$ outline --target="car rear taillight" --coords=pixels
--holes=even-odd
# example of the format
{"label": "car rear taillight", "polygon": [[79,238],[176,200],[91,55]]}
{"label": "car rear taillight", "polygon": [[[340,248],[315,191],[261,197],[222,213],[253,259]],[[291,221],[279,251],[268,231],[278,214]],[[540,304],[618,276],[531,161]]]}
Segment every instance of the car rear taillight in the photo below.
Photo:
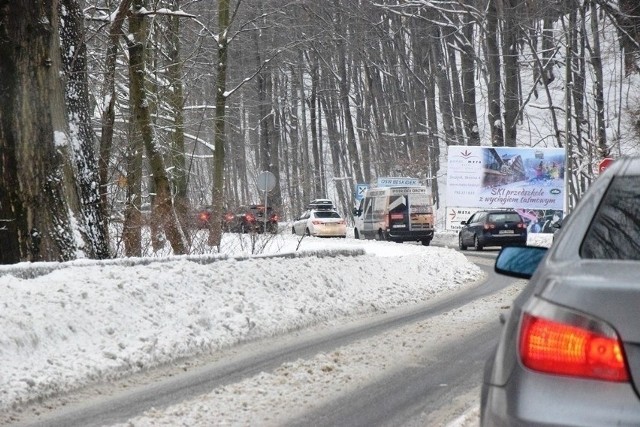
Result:
{"label": "car rear taillight", "polygon": [[254,222],[256,221],[256,217],[252,214],[249,213],[245,215],[245,217],[246,221],[250,222]]}
{"label": "car rear taillight", "polygon": [[270,220],[276,222],[280,219],[279,218],[278,215],[274,214],[272,216],[271,214]]}
{"label": "car rear taillight", "polygon": [[324,221],[318,220],[312,220],[312,224],[315,225],[323,225],[324,223]]}
{"label": "car rear taillight", "polygon": [[569,320],[557,321],[525,313],[521,323],[519,352],[523,364],[530,369],[551,374],[563,375],[619,382],[624,382],[629,380],[627,367],[620,340],[614,331],[606,332],[611,327],[599,328],[594,328],[594,321],[588,322],[573,322]]}
{"label": "car rear taillight", "polygon": [[206,212],[201,212],[199,215],[200,220],[204,221],[208,221],[209,219],[209,214]]}
{"label": "car rear taillight", "polygon": [[404,214],[402,213],[391,213],[390,215],[390,219],[393,220],[403,220],[404,218]]}
{"label": "car rear taillight", "polygon": [[518,223],[517,226],[517,228],[524,229],[526,228],[526,224],[522,223]]}
{"label": "car rear taillight", "polygon": [[496,228],[495,224],[491,223],[484,223],[483,227],[485,230],[494,229]]}
{"label": "car rear taillight", "polygon": [[234,215],[230,213],[226,214],[224,218],[225,218],[225,220],[229,222],[233,220],[234,219]]}

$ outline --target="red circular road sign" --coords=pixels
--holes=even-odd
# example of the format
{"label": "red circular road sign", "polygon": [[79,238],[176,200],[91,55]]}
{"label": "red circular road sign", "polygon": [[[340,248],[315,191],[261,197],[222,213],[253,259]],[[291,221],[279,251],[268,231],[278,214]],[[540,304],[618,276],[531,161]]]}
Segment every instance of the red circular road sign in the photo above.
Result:
{"label": "red circular road sign", "polygon": [[613,163],[614,159],[608,157],[601,160],[598,167],[598,170],[600,174],[602,173]]}

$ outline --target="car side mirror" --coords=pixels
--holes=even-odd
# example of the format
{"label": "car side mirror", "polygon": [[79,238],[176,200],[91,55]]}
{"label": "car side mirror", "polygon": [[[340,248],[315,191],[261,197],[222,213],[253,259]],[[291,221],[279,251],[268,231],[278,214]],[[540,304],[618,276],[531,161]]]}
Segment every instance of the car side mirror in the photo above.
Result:
{"label": "car side mirror", "polygon": [[355,208],[353,211],[353,215],[356,216],[360,216],[362,211],[359,209]]}
{"label": "car side mirror", "polygon": [[467,221],[461,221],[460,224],[462,225],[466,225],[467,223]]}
{"label": "car side mirror", "polygon": [[501,249],[496,259],[494,269],[496,273],[519,278],[529,279],[534,273],[540,263],[547,252],[547,247],[523,246],[508,246]]}

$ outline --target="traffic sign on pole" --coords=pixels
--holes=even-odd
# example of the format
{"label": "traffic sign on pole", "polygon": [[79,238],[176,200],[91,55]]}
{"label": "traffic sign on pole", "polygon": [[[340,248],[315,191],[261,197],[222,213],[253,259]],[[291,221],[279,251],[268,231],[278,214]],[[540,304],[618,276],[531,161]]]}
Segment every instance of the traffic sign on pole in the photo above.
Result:
{"label": "traffic sign on pole", "polygon": [[613,163],[614,159],[607,157],[603,159],[602,159],[599,164],[598,169],[599,174],[601,174]]}

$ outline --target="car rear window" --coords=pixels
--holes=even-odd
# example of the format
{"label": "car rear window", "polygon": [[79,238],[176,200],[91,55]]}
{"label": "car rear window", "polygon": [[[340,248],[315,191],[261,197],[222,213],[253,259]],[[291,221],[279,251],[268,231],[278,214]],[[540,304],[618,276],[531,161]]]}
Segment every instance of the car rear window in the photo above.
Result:
{"label": "car rear window", "polygon": [[640,176],[620,176],[613,179],[602,200],[586,234],[582,244],[580,253],[583,258],[599,259],[640,260]]}
{"label": "car rear window", "polygon": [[317,218],[340,218],[340,216],[337,212],[333,211],[319,211],[314,213]]}
{"label": "car rear window", "polygon": [[488,218],[489,222],[520,222],[522,221],[520,215],[517,213],[491,213]]}

